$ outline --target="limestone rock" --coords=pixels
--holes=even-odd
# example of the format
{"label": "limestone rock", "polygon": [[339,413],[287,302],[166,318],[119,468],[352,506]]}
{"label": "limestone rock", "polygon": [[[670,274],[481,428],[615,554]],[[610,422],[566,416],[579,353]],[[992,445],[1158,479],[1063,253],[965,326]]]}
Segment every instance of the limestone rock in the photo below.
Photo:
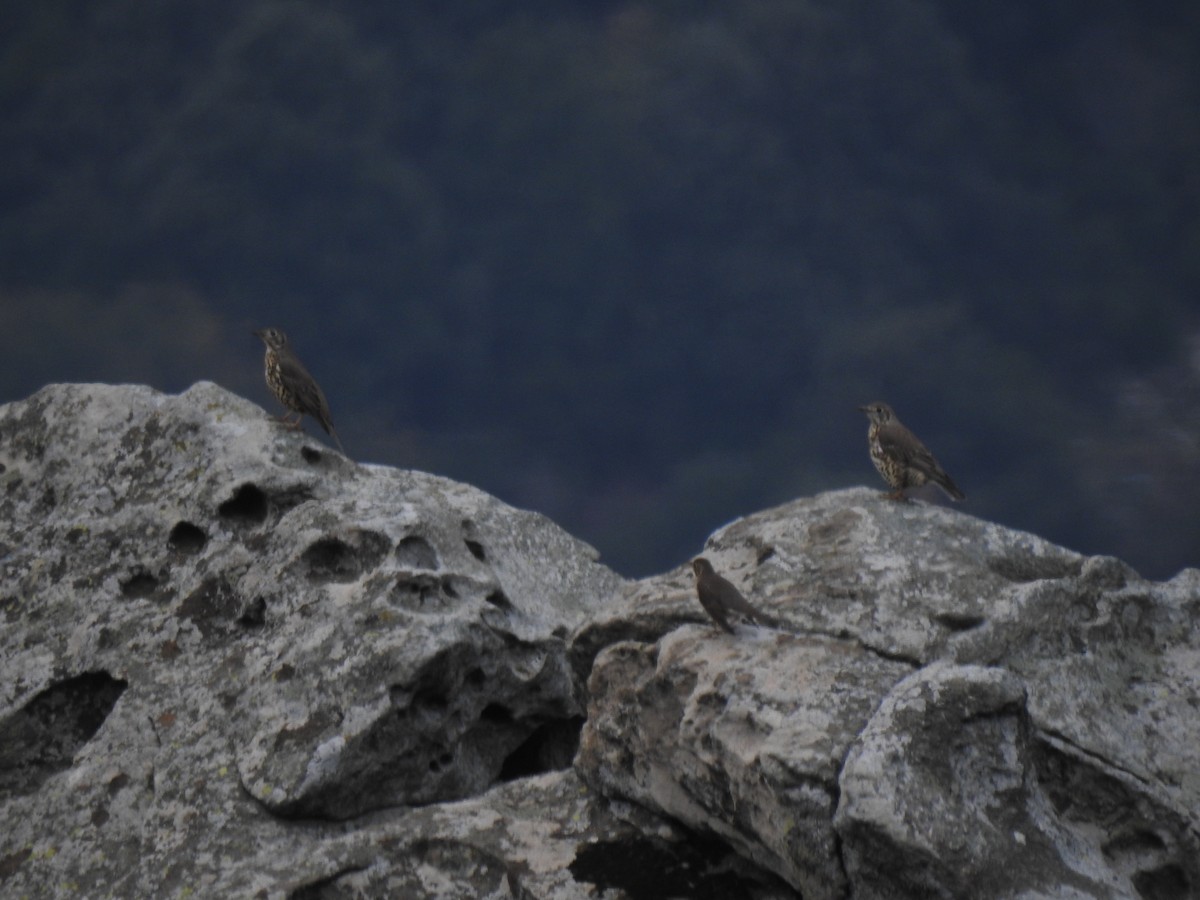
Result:
{"label": "limestone rock", "polygon": [[608,801],[588,790],[570,770],[534,776],[497,786],[477,798],[419,808],[382,811],[359,818],[352,828],[310,822],[302,831],[267,821],[255,828],[255,842],[206,873],[207,881],[190,885],[199,896],[305,900],[309,898],[521,898],[525,900],[577,900],[624,895],[643,898],[688,897],[697,900],[784,900],[794,895],[786,885],[757,871],[725,847],[691,833],[632,804]]}
{"label": "limestone rock", "polygon": [[18,892],[55,883],[95,897],[121,882],[120,896],[160,896],[205,883],[257,842],[256,831],[270,822],[350,819],[374,810],[474,796],[502,779],[569,765],[584,705],[568,659],[567,637],[623,583],[587,547],[539,515],[509,508],[480,491],[435,476],[357,464],[271,422],[261,410],[213,385],[201,384],[176,397],[133,386],[56,385],[0,410],[0,712],[0,795],[6,826],[0,849],[0,877]]}
{"label": "limestone rock", "polygon": [[783,876],[807,898],[842,897],[848,887],[840,865],[833,819],[838,797],[838,773],[847,751],[893,684],[912,670],[908,665],[878,657],[848,641],[770,632],[730,636],[708,627],[689,626],[673,632],[654,645],[627,642],[608,648],[597,663],[589,686],[593,709],[576,764],[602,792],[623,796],[724,839],[748,857]]}
{"label": "limestone rock", "polygon": [[703,553],[761,609],[789,623],[783,631],[742,626],[734,637],[707,626],[655,632],[700,610],[679,570],[625,589],[620,607],[603,610],[580,634],[636,632],[639,619],[652,636],[607,647],[595,657],[589,687],[590,705],[576,766],[588,783],[722,837],[810,897],[1190,897],[1200,891],[1200,571],[1188,570],[1165,584],[1148,583],[1114,559],[1082,557],[1036,538],[947,509],[884,500],[874,491],[847,490],[802,500],[731,523],[710,538]]}
{"label": "limestone rock", "polygon": [[898,684],[853,749],[843,770],[841,803],[835,821],[844,843],[847,868],[861,897],[967,896],[985,898],[1028,896],[1065,897],[1187,896],[1197,869],[1186,857],[1195,851],[1186,817],[1153,799],[1144,787],[1110,764],[1080,757],[1032,726],[1022,680],[1005,669],[935,663]]}
{"label": "limestone rock", "polygon": [[833,491],[738,520],[712,535],[702,553],[780,626],[719,631],[701,611],[686,563],[656,577],[627,582],[600,564],[592,550],[543,518],[441,477],[356,463],[274,423],[256,406],[203,382],[175,397],[136,386],[56,385],[0,410],[0,896],[22,897],[468,897],[744,900],[785,898],[1110,897],[1180,900],[1200,894],[1200,571],[1149,583],[1115,559],[1086,557],[954,509],[885,501],[876,490]]}

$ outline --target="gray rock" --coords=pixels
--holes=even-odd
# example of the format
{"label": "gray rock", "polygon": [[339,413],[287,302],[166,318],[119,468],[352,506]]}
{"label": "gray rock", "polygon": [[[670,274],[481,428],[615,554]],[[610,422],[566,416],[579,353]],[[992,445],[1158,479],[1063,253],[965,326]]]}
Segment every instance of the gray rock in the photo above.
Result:
{"label": "gray rock", "polygon": [[629,642],[608,648],[598,657],[589,686],[592,702],[576,766],[598,790],[630,799],[701,830],[721,836],[746,856],[782,876],[807,898],[841,897],[848,888],[839,860],[833,817],[838,797],[838,773],[848,749],[892,685],[911,671],[911,666],[876,656],[849,641],[766,631],[735,636],[720,634],[711,626],[686,626],[653,645]]}
{"label": "gray rock", "polygon": [[841,776],[842,795],[835,823],[844,843],[845,862],[859,896],[883,898],[909,897],[1128,896],[1130,887],[1105,863],[1101,848],[1057,813],[1051,794],[1056,788],[1054,774],[1040,765],[1046,752],[1031,732],[1021,679],[1002,669],[934,663],[896,686],[850,753]]}
{"label": "gray rock", "polygon": [[760,608],[790,624],[784,631],[744,627],[733,637],[709,627],[671,627],[702,615],[681,569],[640,583],[584,627],[577,643],[596,644],[596,634],[649,633],[638,641],[611,646],[595,655],[587,721],[576,766],[588,783],[715,834],[788,881],[807,897],[1191,897],[1200,892],[1200,579],[1192,569],[1163,584],[1148,583],[1114,559],[1081,557],[1034,537],[942,508],[883,500],[875,491],[855,489],[802,500],[731,523],[710,538],[703,553]]}
{"label": "gray rock", "polygon": [[195,888],[196,893],[216,897],[261,897],[273,900],[315,898],[521,898],[525,900],[583,900],[602,896],[683,897],[709,900],[783,900],[794,895],[786,886],[763,875],[724,847],[697,841],[697,836],[636,806],[596,796],[568,769],[501,785],[473,799],[418,808],[370,813],[341,828],[307,822],[305,829],[257,826],[254,843],[205,874],[209,879]]}
{"label": "gray rock", "polygon": [[0,799],[6,812],[0,875],[16,893],[54,885],[89,896],[148,896],[200,889],[271,833],[305,833],[306,823],[349,819],[373,810],[475,796],[501,779],[570,764],[584,703],[568,659],[567,637],[623,583],[587,547],[539,515],[516,510],[473,488],[421,473],[357,464],[271,422],[260,409],[208,383],[173,397],[138,387],[54,386],[0,410],[0,609]]}
{"label": "gray rock", "polygon": [[1115,559],[1084,557],[1022,533],[937,506],[890,503],[871,489],[836,491],[771,509],[720,528],[702,552],[757,606],[784,624],[719,632],[701,611],[687,566],[631,583],[602,566],[591,549],[537,514],[513,509],[477,490],[436,476],[356,463],[272,422],[260,408],[203,382],[175,397],[134,386],[56,385],[0,411],[0,896],[695,898],[1138,897],[1158,899],[1200,896],[1200,571],[1187,570],[1166,583],[1149,583]]}

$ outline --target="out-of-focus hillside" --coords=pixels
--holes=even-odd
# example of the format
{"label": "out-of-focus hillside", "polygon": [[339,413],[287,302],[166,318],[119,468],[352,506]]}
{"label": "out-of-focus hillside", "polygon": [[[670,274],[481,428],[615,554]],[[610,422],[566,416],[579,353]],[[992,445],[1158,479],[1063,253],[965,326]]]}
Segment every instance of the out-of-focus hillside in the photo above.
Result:
{"label": "out-of-focus hillside", "polygon": [[0,397],[18,398],[51,380],[134,380],[173,390],[207,377],[268,403],[251,325],[283,326],[327,392],[341,433],[354,456],[445,473],[546,513],[593,543],[627,575],[675,563],[725,519],[825,487],[875,482],[858,403],[885,398],[926,441],[969,494],[968,510],[1088,551],[1117,553],[1157,577],[1199,560],[1200,377],[1188,338],[1200,332],[1200,9],[1193,4],[838,2],[636,3],[351,2],[51,0],[0,11]]}

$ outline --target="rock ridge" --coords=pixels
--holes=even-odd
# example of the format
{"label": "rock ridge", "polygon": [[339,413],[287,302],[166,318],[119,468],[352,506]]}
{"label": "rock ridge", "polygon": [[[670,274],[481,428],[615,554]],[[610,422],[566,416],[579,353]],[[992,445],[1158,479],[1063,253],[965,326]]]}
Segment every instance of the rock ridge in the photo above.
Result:
{"label": "rock ridge", "polygon": [[8,827],[0,840],[0,892],[7,896],[694,898],[1124,897],[1187,898],[1200,891],[1200,570],[1149,583],[1118,559],[1087,556],[942,506],[885,501],[876,490],[852,488],[796,500],[728,523],[697,550],[781,628],[716,629],[697,603],[689,564],[634,582],[605,567],[594,550],[537,513],[514,509],[477,489],[429,474],[354,462],[308,436],[279,429],[259,407],[204,381],[175,396],[134,385],[54,385],[0,409],[0,800]]}

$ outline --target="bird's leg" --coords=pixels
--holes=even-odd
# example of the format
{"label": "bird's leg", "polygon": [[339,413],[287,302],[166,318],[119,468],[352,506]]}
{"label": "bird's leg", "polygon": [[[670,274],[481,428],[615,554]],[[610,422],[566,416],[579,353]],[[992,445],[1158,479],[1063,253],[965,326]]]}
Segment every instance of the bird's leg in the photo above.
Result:
{"label": "bird's leg", "polygon": [[907,502],[907,497],[903,494],[904,489],[900,488],[892,492],[884,495],[888,499],[897,502]]}

